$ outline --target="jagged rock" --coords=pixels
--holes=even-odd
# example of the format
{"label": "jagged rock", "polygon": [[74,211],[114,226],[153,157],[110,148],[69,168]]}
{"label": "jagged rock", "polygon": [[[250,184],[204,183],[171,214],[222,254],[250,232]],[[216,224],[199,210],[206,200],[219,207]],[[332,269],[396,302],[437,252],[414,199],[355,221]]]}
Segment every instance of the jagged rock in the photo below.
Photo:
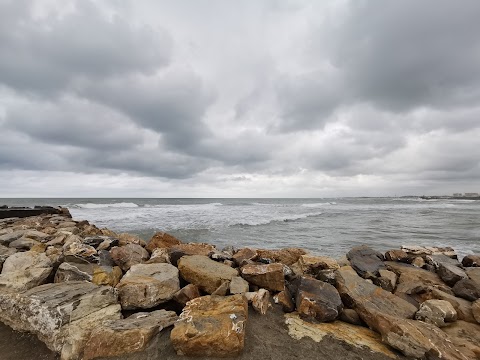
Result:
{"label": "jagged rock", "polygon": [[97,250],[93,247],[82,243],[77,236],[71,235],[65,240],[65,244],[63,246],[63,253],[66,261],[71,262],[92,263],[96,263],[98,260]]}
{"label": "jagged rock", "polygon": [[458,267],[451,264],[441,263],[438,266],[437,272],[444,282],[450,286],[454,286],[458,281],[464,279],[468,279],[467,275],[463,270]]}
{"label": "jagged rock", "polygon": [[338,292],[335,287],[327,283],[314,279],[306,277],[302,277],[298,280],[298,284],[295,302],[297,311],[303,319],[314,320],[321,322],[327,322],[334,321],[342,310],[343,306],[342,301]]}
{"label": "jagged rock", "polygon": [[387,261],[406,262],[404,263],[408,262],[409,258],[408,254],[405,251],[397,249],[393,249],[395,250],[390,250],[385,253],[385,258]]}
{"label": "jagged rock", "polygon": [[374,284],[381,287],[385,290],[391,292],[394,290],[397,282],[397,276],[394,272],[387,270],[383,269],[379,269],[379,277],[373,280]]}
{"label": "jagged rock", "polygon": [[218,261],[222,262],[228,260],[232,260],[233,256],[233,254],[229,252],[217,251],[217,250],[215,251],[210,253],[209,256],[212,260]]}
{"label": "jagged rock", "polygon": [[401,249],[410,255],[415,255],[419,256],[428,255],[444,255],[455,259],[458,257],[457,256],[453,248],[449,247],[434,247],[412,246],[401,246]]}
{"label": "jagged rock", "polygon": [[292,297],[289,290],[285,286],[285,289],[273,297],[275,303],[281,304],[282,308],[282,309],[285,313],[289,313],[295,311],[295,305]]}
{"label": "jagged rock", "polygon": [[64,258],[62,248],[52,247],[54,246],[49,246],[45,251],[45,255],[49,258],[54,268],[58,268],[59,265],[63,262],[64,262]]}
{"label": "jagged rock", "polygon": [[121,233],[114,236],[119,239],[119,246],[124,246],[130,244],[135,244],[144,247],[147,245],[145,241],[139,237],[135,235],[126,233]]}
{"label": "jagged rock", "polygon": [[285,287],[283,264],[275,264],[255,265],[246,265],[241,268],[241,276],[249,282],[260,287],[265,288],[272,291],[282,291]]}
{"label": "jagged rock", "polygon": [[139,308],[146,309],[151,308],[172,299],[174,294],[180,289],[178,271],[173,265],[167,264],[136,264],[131,267],[121,280],[116,287],[118,291],[120,303],[123,309],[134,309]]}
{"label": "jagged rock", "polygon": [[8,257],[16,253],[17,252],[16,249],[6,247],[2,245],[0,245],[0,272],[1,272],[3,265],[3,264]]}
{"label": "jagged rock", "polygon": [[217,290],[220,285],[225,282],[230,282],[233,277],[238,276],[238,271],[226,265],[217,262],[205,256],[197,255],[193,255],[191,256],[183,256],[178,262],[178,268],[183,279],[197,286],[202,290],[210,294]]}
{"label": "jagged rock", "polygon": [[245,331],[248,312],[248,304],[244,295],[234,295],[229,297],[209,296],[200,297],[190,301],[186,306],[180,316],[179,320],[174,324],[174,328],[171,333],[171,342],[178,355],[194,356],[217,357],[236,356],[242,352],[244,345]]}
{"label": "jagged rock", "polygon": [[169,263],[170,263],[175,266],[178,267],[178,262],[182,257],[187,255],[186,253],[180,250],[175,249],[171,248],[172,249],[168,249],[169,259]]}
{"label": "jagged rock", "polygon": [[453,307],[448,301],[442,300],[427,300],[420,305],[420,308],[417,312],[415,316],[416,319],[432,324],[438,327],[442,327],[448,324],[445,323],[453,322],[457,320],[457,313]]}
{"label": "jagged rock", "polygon": [[21,293],[10,293],[0,292],[0,320],[17,331],[25,331],[33,333],[53,351],[60,353],[62,360],[70,360],[79,359],[92,330],[105,320],[121,319],[120,307],[117,302],[117,297],[113,288],[109,287],[100,287],[88,282],[68,282],[42,285]]}
{"label": "jagged rock", "polygon": [[270,299],[270,294],[268,290],[264,289],[259,289],[258,291],[254,292],[249,292],[245,293],[245,296],[250,303],[251,303],[253,308],[258,312],[263,315],[265,315],[267,311],[271,306]]}
{"label": "jagged rock", "polygon": [[363,245],[352,248],[347,254],[347,257],[350,262],[352,268],[362,277],[368,279],[373,279],[379,276],[378,270],[385,268],[383,260],[383,254],[376,251],[367,246]]}
{"label": "jagged rock", "polygon": [[27,251],[31,249],[33,247],[39,244],[41,244],[39,241],[23,237],[20,238],[13,241],[9,244],[9,247],[21,251]]}
{"label": "jagged rock", "polygon": [[339,316],[339,320],[353,325],[357,325],[361,326],[365,324],[364,323],[359,316],[357,312],[353,309],[343,309]]}
{"label": "jagged rock", "polygon": [[442,329],[449,337],[452,342],[460,351],[466,355],[468,359],[480,359],[480,325],[466,322],[460,320],[452,323],[447,326],[442,328]]}
{"label": "jagged rock", "polygon": [[114,287],[119,283],[123,275],[122,270],[117,266],[94,266],[93,268],[92,283],[99,285],[106,285]]}
{"label": "jagged rock", "polygon": [[87,341],[83,355],[83,360],[120,356],[144,351],[157,334],[165,328],[172,326],[178,318],[174,311],[159,310],[148,313],[142,312],[134,314],[125,319],[115,320],[107,320],[93,330],[88,341]]}
{"label": "jagged rock", "polygon": [[301,255],[297,263],[301,271],[301,274],[305,274],[314,276],[317,276],[320,271],[329,270],[335,270],[339,268],[339,266],[336,260],[328,257],[323,256]]}
{"label": "jagged rock", "polygon": [[157,248],[155,249],[154,249],[150,257],[150,259],[145,263],[170,263],[170,258],[168,249],[164,248]]}
{"label": "jagged rock", "polygon": [[0,235],[0,245],[7,246],[9,246],[10,243],[20,238],[24,235],[26,231],[24,230],[16,230],[16,231],[5,233],[7,234]]}
{"label": "jagged rock", "polygon": [[442,281],[438,275],[429,271],[406,264],[395,262],[385,262],[388,270],[392,271],[398,275],[397,286],[395,292],[396,295],[405,294],[413,294],[426,287],[432,286],[453,294],[449,287]]}
{"label": "jagged rock", "polygon": [[474,301],[480,298],[480,284],[470,279],[462,279],[455,283],[452,289],[456,296],[463,298],[470,301]]}
{"label": "jagged rock", "polygon": [[257,257],[257,251],[248,248],[244,248],[239,250],[233,255],[233,260],[237,265],[238,266],[242,266],[246,264],[246,262],[252,260]]}
{"label": "jagged rock", "polygon": [[47,245],[43,243],[37,243],[37,244],[33,246],[30,250],[30,251],[35,252],[41,253],[46,251],[47,247]]}
{"label": "jagged rock", "polygon": [[476,300],[472,305],[472,314],[475,320],[479,323],[480,323],[480,300]]}
{"label": "jagged rock", "polygon": [[153,236],[146,246],[146,248],[151,254],[155,249],[160,248],[170,248],[176,245],[182,244],[182,242],[173,236],[164,232],[157,232],[157,233],[153,235]]}
{"label": "jagged rock", "polygon": [[133,265],[140,264],[146,262],[149,258],[149,254],[144,248],[139,245],[135,244],[129,244],[119,247],[115,247],[110,250],[110,254],[115,264],[119,266],[123,271],[128,271]]}
{"label": "jagged rock", "polygon": [[472,311],[472,306],[471,302],[461,298],[459,298],[433,287],[428,287],[421,290],[423,291],[413,295],[414,298],[420,303],[424,302],[424,301],[433,299],[444,300],[448,301],[453,306],[457,313],[458,320],[463,320],[469,322],[476,323]]}
{"label": "jagged rock", "polygon": [[201,296],[200,292],[197,286],[192,284],[188,284],[173,295],[173,300],[180,304],[180,305],[185,306],[187,302],[191,300]]}
{"label": "jagged rock", "polygon": [[[408,302],[395,295],[380,288],[363,279],[350,267],[343,267],[336,271],[337,277],[337,288],[345,305],[356,310],[360,315],[364,321],[368,323],[368,318],[376,312],[381,312],[402,318],[412,318],[418,309]],[[360,308],[364,309],[363,315],[357,310]]]}
{"label": "jagged rock", "polygon": [[257,259],[262,259],[267,260],[271,263],[274,262],[281,263],[285,265],[289,266],[297,262],[301,256],[306,254],[305,250],[298,248],[283,248],[285,249],[273,250],[257,250]]}
{"label": "jagged rock", "polygon": [[425,260],[421,257],[416,257],[412,260],[411,265],[412,265],[419,268],[423,268],[425,265]]}
{"label": "jagged rock", "polygon": [[[319,343],[324,337],[333,338],[357,348],[367,348],[374,354],[380,355],[382,358],[386,356],[396,360],[397,357],[388,346],[384,345],[381,341],[380,335],[373,331],[367,328],[349,324],[339,321],[328,323],[311,323],[303,321],[297,314],[286,314],[286,323],[288,327],[288,332],[291,337],[297,340],[307,337]],[[335,358],[335,354],[332,354],[332,358]]]}
{"label": "jagged rock", "polygon": [[241,294],[245,293],[249,291],[249,283],[245,280],[239,276],[234,276],[236,277],[232,277],[229,290],[230,290],[230,294]]}
{"label": "jagged rock", "polygon": [[436,270],[437,269],[438,269],[441,264],[447,265],[451,265],[457,267],[461,267],[460,263],[456,258],[452,258],[443,254],[438,254],[436,255],[425,255],[424,257],[427,263],[434,266]]}
{"label": "jagged rock", "polygon": [[58,268],[55,274],[54,282],[57,283],[61,282],[76,281],[92,281],[94,266],[93,264],[84,264],[63,262]]}
{"label": "jagged rock", "polygon": [[230,281],[224,281],[212,294],[212,295],[225,296],[227,295],[227,293],[229,290]]}
{"label": "jagged rock", "polygon": [[63,246],[66,239],[68,235],[64,234],[56,234],[55,237],[47,242],[46,243],[47,246]]}
{"label": "jagged rock", "polygon": [[466,267],[480,267],[480,255],[466,255],[462,260],[462,265]]}
{"label": "jagged rock", "polygon": [[328,270],[320,270],[316,275],[316,279],[330,284],[333,285],[337,284],[336,283],[335,276],[335,270],[331,269],[326,269]]}
{"label": "jagged rock", "polygon": [[104,250],[99,250],[97,251],[98,255],[98,265],[103,266],[109,266],[111,267],[116,266],[116,263],[114,262],[110,253],[110,251]]}
{"label": "jagged rock", "polygon": [[363,315],[364,309],[360,309],[360,315],[370,328],[378,332],[382,335],[382,341],[387,344],[403,353],[404,355],[418,359],[468,360],[469,358],[456,347],[445,333],[437,327],[421,321],[406,319],[394,316],[375,310],[369,311],[368,316]]}
{"label": "jagged rock", "polygon": [[52,271],[52,264],[49,258],[43,253],[31,252],[29,251],[16,253],[10,256],[5,260],[0,277],[0,289],[5,289],[19,291],[24,291],[42,284],[45,282]]}

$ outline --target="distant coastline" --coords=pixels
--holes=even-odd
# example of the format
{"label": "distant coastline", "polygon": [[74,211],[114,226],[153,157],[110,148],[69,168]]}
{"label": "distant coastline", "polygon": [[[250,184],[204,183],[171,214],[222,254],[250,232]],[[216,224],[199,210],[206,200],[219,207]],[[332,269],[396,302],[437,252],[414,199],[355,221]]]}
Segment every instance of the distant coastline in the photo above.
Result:
{"label": "distant coastline", "polygon": [[428,200],[444,199],[451,200],[480,200],[480,196],[420,196],[421,199]]}

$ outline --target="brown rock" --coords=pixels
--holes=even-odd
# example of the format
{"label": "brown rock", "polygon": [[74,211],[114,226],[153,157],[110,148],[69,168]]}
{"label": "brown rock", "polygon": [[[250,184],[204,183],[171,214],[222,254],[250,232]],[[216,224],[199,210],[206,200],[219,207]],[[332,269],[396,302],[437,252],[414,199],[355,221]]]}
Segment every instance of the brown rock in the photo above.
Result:
{"label": "brown rock", "polygon": [[258,312],[263,315],[265,315],[268,310],[271,306],[270,299],[270,293],[265,289],[259,289],[258,291],[245,293],[245,296],[249,302],[251,302],[253,308]]}
{"label": "brown rock", "polygon": [[465,271],[469,278],[475,282],[478,283],[480,283],[480,268],[472,267],[471,268],[467,268]]}
{"label": "brown rock", "polygon": [[260,287],[265,288],[272,291],[282,291],[285,287],[283,264],[266,264],[264,265],[246,265],[241,268],[241,276],[249,282]]}
{"label": "brown rock", "polygon": [[412,265],[416,267],[421,268],[424,266],[425,266],[425,260],[421,257],[416,257],[412,260],[411,265]]}
{"label": "brown rock", "polygon": [[407,253],[405,251],[397,249],[393,249],[395,250],[390,250],[385,253],[385,258],[387,261],[406,262],[404,263],[408,262],[409,257]]}
{"label": "brown rock", "polygon": [[241,294],[245,293],[249,291],[249,283],[245,280],[239,276],[234,276],[236,277],[233,277],[230,283],[230,294]]}
{"label": "brown rock", "polygon": [[452,323],[442,329],[449,337],[454,345],[463,353],[470,359],[480,359],[480,325],[466,322],[460,320]]}
{"label": "brown rock", "polygon": [[298,248],[284,248],[286,249],[274,250],[257,250],[257,259],[263,259],[272,262],[282,263],[283,264],[289,266],[297,262],[301,255],[305,255],[306,251],[302,249]]}
{"label": "brown rock", "polygon": [[212,245],[204,243],[190,243],[186,244],[181,244],[173,246],[170,249],[170,253],[174,251],[182,252],[186,255],[196,255],[207,256],[207,257],[213,252],[217,251],[215,247]]}
{"label": "brown rock", "polygon": [[387,270],[383,269],[379,269],[379,277],[374,279],[373,281],[376,285],[381,287],[385,290],[391,292],[394,290],[397,282],[397,276],[394,272]]}
{"label": "brown rock", "polygon": [[239,250],[233,255],[233,261],[238,265],[236,266],[241,266],[245,265],[244,261],[251,260],[257,256],[257,251],[248,248],[244,248]]}
{"label": "brown rock", "polygon": [[170,258],[168,249],[164,248],[157,248],[153,250],[153,251],[150,258],[146,263],[170,263]]}
{"label": "brown rock", "polygon": [[156,232],[148,243],[146,247],[146,248],[151,254],[155,249],[160,248],[170,248],[173,246],[177,245],[182,244],[182,242],[173,236],[164,232]]}
{"label": "brown rock", "polygon": [[303,274],[309,274],[307,275],[317,276],[318,272],[324,270],[335,270],[340,267],[335,259],[323,256],[301,255],[298,261],[298,264]]}
{"label": "brown rock", "polygon": [[136,264],[131,267],[116,287],[118,290],[120,302],[122,309],[151,308],[172,299],[174,295],[180,288],[179,283],[178,270],[173,265],[167,264]]}
{"label": "brown rock", "polygon": [[248,313],[248,304],[246,298],[242,295],[227,296],[229,297],[209,296],[199,297],[189,302],[184,309],[179,320],[175,323],[174,328],[171,333],[171,342],[178,355],[214,357],[223,357],[240,355],[244,347],[245,329]]}
{"label": "brown rock", "polygon": [[94,264],[84,264],[64,262],[58,268],[55,274],[54,282],[57,283],[61,282],[76,281],[92,281]]}
{"label": "brown rock", "polygon": [[65,261],[71,262],[90,263],[94,263],[98,261],[97,250],[93,247],[82,243],[82,239],[75,235],[71,235],[65,240],[65,244],[63,246],[63,254],[65,258]]}
{"label": "brown rock", "polygon": [[298,288],[296,296],[296,308],[302,318],[308,320],[315,320],[321,322],[327,322],[334,321],[342,310],[343,306],[339,293],[333,286],[324,282],[314,279],[306,277],[301,277],[298,284]]}
{"label": "brown rock", "polygon": [[347,254],[347,257],[350,262],[352,268],[362,277],[368,279],[373,279],[379,276],[379,269],[384,269],[385,267],[383,260],[383,254],[376,251],[367,246],[363,245],[352,248]]}
{"label": "brown rock", "polygon": [[233,277],[238,276],[238,271],[228,266],[210,259],[209,257],[198,255],[193,255],[191,256],[183,256],[178,262],[178,268],[183,279],[197,286],[202,290],[210,294],[217,290],[219,286],[226,281],[230,282]]}
{"label": "brown rock", "polygon": [[295,311],[295,305],[293,301],[292,297],[288,289],[286,287],[285,290],[280,292],[276,295],[274,297],[274,302],[279,304],[283,307],[282,308],[285,313],[289,313]]}
{"label": "brown rock", "polygon": [[52,261],[43,253],[29,252],[19,252],[9,256],[3,264],[2,272],[0,275],[0,285],[1,293],[4,289],[7,290],[24,291],[45,283],[52,271]]}
{"label": "brown rock", "polygon": [[480,323],[480,300],[476,300],[472,305],[472,314],[475,320],[479,323]]}
{"label": "brown rock", "polygon": [[466,255],[462,260],[462,265],[466,267],[480,267],[480,255]]}
{"label": "brown rock", "polygon": [[440,263],[437,269],[437,272],[444,282],[450,286],[454,286],[458,281],[464,279],[468,279],[467,275],[463,270],[456,266],[450,264]]}
{"label": "brown rock", "polygon": [[227,295],[227,293],[229,290],[230,281],[224,281],[212,294],[212,295],[225,296]]}
{"label": "brown rock", "polygon": [[359,316],[357,312],[353,309],[343,309],[341,313],[340,312],[339,320],[354,325],[362,326],[365,324],[364,323]]}
{"label": "brown rock", "polygon": [[119,244],[120,246],[124,246],[130,244],[135,244],[144,247],[146,246],[146,242],[142,239],[135,235],[130,234],[126,233],[122,233],[115,236],[115,237],[119,239]]}
{"label": "brown rock", "polygon": [[149,258],[149,254],[144,248],[139,245],[133,244],[129,244],[119,247],[115,247],[110,250],[110,254],[114,262],[124,271],[128,271],[133,265],[138,264],[145,263]]}
{"label": "brown rock", "polygon": [[91,280],[94,284],[101,285],[106,285],[114,287],[119,283],[123,275],[121,268],[117,266],[110,267],[112,266],[94,266],[93,271],[92,280]]}
{"label": "brown rock", "polygon": [[452,289],[456,296],[463,298],[470,301],[474,301],[480,298],[480,284],[470,279],[462,279],[455,283]]}
{"label": "brown rock", "polygon": [[415,316],[416,319],[429,323],[438,327],[442,327],[447,325],[446,323],[452,322],[457,320],[457,313],[453,307],[448,301],[442,300],[427,300],[420,305],[420,308],[417,312]]}
{"label": "brown rock", "polygon": [[107,320],[93,330],[85,346],[83,357],[84,360],[100,358],[120,356],[144,351],[157,334],[165,328],[173,325],[177,319],[177,315],[172,311],[158,310],[148,313],[143,312],[132,315],[125,319],[113,320]]}
{"label": "brown rock", "polygon": [[173,300],[180,304],[180,305],[185,306],[187,302],[191,300],[201,296],[201,295],[197,286],[192,284],[188,284],[173,295]]}
{"label": "brown rock", "polygon": [[401,249],[410,255],[444,255],[455,259],[458,257],[457,256],[453,248],[449,247],[433,247],[413,246],[402,246]]}

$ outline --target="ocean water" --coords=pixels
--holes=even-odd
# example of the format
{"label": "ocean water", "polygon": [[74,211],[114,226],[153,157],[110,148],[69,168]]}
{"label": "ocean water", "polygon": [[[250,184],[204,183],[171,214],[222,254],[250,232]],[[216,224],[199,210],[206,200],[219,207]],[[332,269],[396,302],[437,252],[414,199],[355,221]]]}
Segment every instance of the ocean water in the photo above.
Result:
{"label": "ocean water", "polygon": [[68,207],[74,219],[79,220],[85,219],[100,227],[107,227],[118,232],[128,232],[136,234],[147,240],[157,231],[166,231],[186,242],[206,242],[214,244],[220,248],[226,246],[267,248],[302,247],[314,253],[337,257],[343,255],[353,246],[367,244],[381,251],[406,245],[451,246],[461,255],[480,252],[480,201],[470,200],[424,200],[416,198],[339,198],[317,199],[106,199],[84,199],[0,199],[0,204],[27,206],[36,205],[60,205]]}

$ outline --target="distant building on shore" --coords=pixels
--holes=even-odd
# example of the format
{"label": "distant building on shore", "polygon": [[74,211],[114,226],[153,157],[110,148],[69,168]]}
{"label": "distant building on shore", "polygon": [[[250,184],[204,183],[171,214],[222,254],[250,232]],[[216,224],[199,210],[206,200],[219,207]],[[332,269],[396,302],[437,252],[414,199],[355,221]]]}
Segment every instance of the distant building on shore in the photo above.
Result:
{"label": "distant building on shore", "polygon": [[479,193],[465,193],[465,197],[478,197],[480,196]]}
{"label": "distant building on shore", "polygon": [[453,197],[457,198],[460,197],[480,197],[480,194],[478,193],[464,193],[466,194],[459,193],[455,193],[454,192]]}
{"label": "distant building on shore", "polygon": [[453,197],[462,197],[463,196],[462,193],[455,193],[454,192]]}

